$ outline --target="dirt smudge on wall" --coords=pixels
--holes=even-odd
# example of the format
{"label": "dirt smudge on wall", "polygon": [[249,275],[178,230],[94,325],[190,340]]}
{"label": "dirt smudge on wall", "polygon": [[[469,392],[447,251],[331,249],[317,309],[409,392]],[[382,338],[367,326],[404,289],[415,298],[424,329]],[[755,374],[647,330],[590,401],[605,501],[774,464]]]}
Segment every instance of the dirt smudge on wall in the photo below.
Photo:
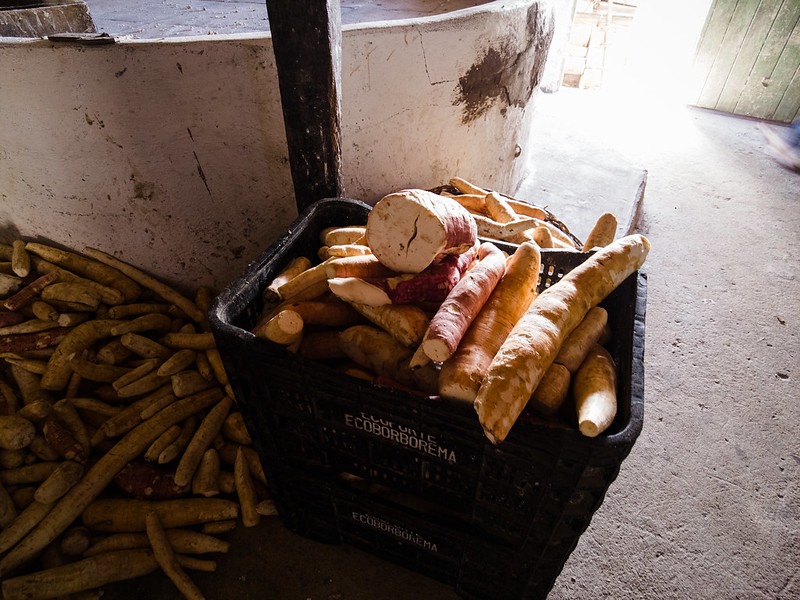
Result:
{"label": "dirt smudge on wall", "polygon": [[508,107],[513,106],[522,108],[527,105],[534,91],[540,83],[553,34],[553,19],[549,10],[540,10],[539,5],[533,5],[528,10],[526,22],[526,45],[521,49],[512,48],[509,40],[499,40],[496,45],[487,49],[481,59],[470,67],[459,80],[456,99],[453,105],[463,105],[463,115],[462,122],[466,125],[483,115],[495,104],[499,104],[502,113]]}

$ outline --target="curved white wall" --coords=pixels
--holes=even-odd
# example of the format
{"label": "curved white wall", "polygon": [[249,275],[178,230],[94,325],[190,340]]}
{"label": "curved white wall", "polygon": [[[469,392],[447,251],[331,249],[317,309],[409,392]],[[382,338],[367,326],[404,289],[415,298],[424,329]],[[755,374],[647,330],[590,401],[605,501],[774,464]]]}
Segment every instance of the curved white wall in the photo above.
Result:
{"label": "curved white wall", "polygon": [[[107,250],[178,286],[224,286],[281,233],[296,215],[270,37],[233,36],[121,41],[111,45],[78,47],[41,40],[0,39],[0,241],[8,242],[16,236],[39,239],[77,249],[87,245]],[[537,73],[541,73],[553,26],[547,0],[519,0],[493,3],[436,17],[342,28],[342,112],[343,168],[347,195],[371,202],[398,188],[435,186],[456,175],[513,193],[523,178]]]}

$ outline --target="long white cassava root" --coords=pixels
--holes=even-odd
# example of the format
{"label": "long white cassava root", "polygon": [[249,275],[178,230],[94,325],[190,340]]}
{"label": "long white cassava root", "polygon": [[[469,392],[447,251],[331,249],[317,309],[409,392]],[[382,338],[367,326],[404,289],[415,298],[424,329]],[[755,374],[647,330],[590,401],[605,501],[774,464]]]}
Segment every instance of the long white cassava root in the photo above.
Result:
{"label": "long white cassava root", "polygon": [[136,578],[156,571],[159,565],[150,549],[129,549],[109,552],[80,560],[57,567],[8,579],[2,583],[3,599],[8,600],[24,600],[63,597],[76,593],[97,588],[110,583]]}
{"label": "long white cassava root", "polygon": [[495,444],[503,441],[556,356],[564,340],[581,322],[590,309],[598,304],[630,275],[642,266],[650,249],[650,242],[642,235],[634,234],[615,241],[594,254],[537,297],[509,335],[494,358],[475,399],[474,406],[486,436]]}

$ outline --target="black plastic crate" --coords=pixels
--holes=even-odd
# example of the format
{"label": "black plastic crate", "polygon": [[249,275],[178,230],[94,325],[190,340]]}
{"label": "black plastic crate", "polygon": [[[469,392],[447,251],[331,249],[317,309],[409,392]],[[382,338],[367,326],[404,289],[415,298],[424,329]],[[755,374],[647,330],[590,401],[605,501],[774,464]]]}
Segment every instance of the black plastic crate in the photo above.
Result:
{"label": "black plastic crate", "polygon": [[[299,533],[325,542],[346,543],[385,559],[453,586],[462,597],[478,600],[500,600],[545,598],[563,564],[563,556],[545,556],[535,548],[520,551],[453,526],[431,514],[396,501],[391,493],[375,491],[292,471],[283,474],[281,480],[284,492],[290,495],[294,506],[293,514],[301,513],[310,517],[291,521],[289,526]],[[573,531],[564,538],[577,539]]]}
{"label": "black plastic crate", "polygon": [[[494,446],[485,437],[470,406],[424,397],[347,376],[327,365],[305,359],[250,333],[262,309],[261,291],[292,258],[300,255],[316,257],[320,231],[327,226],[365,224],[370,206],[354,200],[332,199],[319,201],[298,218],[284,237],[275,243],[215,300],[209,319],[237,401],[259,450],[281,518],[292,530],[327,541],[345,541],[369,548],[370,541],[342,533],[340,512],[329,504],[339,502],[339,478],[343,473],[419,501],[412,508],[396,502],[398,526],[413,518],[416,531],[440,528],[459,539],[457,565],[469,562],[470,546],[490,542],[511,556],[537,557],[533,563],[505,560],[493,566],[523,581],[516,591],[549,589],[614,479],[640,432],[643,419],[643,368],[646,277],[636,272],[604,301],[614,335],[609,347],[618,369],[618,414],[613,426],[597,439],[583,436],[574,424],[555,424],[525,411],[502,444]],[[589,256],[581,252],[543,251],[540,288],[551,284]],[[461,569],[456,573],[443,569],[431,575],[456,583],[462,594],[475,585],[458,584],[473,571]],[[405,561],[387,557],[426,573],[424,561]],[[295,486],[298,476],[317,485]],[[367,502],[371,496],[363,494],[349,501]],[[382,511],[394,502],[383,499]]]}

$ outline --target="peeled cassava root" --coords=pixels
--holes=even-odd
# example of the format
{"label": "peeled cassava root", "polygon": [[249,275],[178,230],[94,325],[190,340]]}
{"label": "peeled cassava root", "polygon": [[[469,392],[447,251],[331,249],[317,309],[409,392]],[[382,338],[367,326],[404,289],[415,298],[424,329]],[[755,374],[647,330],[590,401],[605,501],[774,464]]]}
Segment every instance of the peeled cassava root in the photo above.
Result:
{"label": "peeled cassava root", "polygon": [[576,403],[576,407],[579,429],[583,434],[589,437],[595,437],[607,429],[615,419],[617,408],[616,367],[613,359],[606,349],[598,345],[594,345],[576,374],[573,386]]}
{"label": "peeled cassava root", "polygon": [[503,441],[554,359],[567,336],[579,325],[589,310],[598,304],[630,275],[642,266],[650,249],[650,243],[644,236],[636,234],[619,239],[594,254],[537,297],[506,339],[492,362],[477,394],[474,405],[485,434],[494,444]]}
{"label": "peeled cassava root", "polygon": [[[190,298],[140,270],[98,250],[65,251],[40,244],[15,243],[13,248],[0,245],[0,254],[17,252],[19,272],[24,273],[23,250],[29,253],[30,267],[14,291],[0,292],[0,352],[0,573],[5,598],[60,597],[165,568],[213,570],[215,562],[188,558],[187,536],[200,536],[200,529],[228,530],[242,521],[238,490],[223,483],[234,478],[234,463],[228,450],[213,470],[199,459],[234,443],[246,457],[255,482],[248,500],[250,504],[270,502],[260,461],[236,406],[206,319],[213,293],[202,287]],[[135,528],[145,545],[115,547],[113,528]],[[145,535],[147,514],[157,514],[167,538]],[[206,536],[203,552],[227,552],[227,541]],[[174,559],[165,560],[164,538],[175,548]],[[177,532],[177,523],[197,530]]]}

